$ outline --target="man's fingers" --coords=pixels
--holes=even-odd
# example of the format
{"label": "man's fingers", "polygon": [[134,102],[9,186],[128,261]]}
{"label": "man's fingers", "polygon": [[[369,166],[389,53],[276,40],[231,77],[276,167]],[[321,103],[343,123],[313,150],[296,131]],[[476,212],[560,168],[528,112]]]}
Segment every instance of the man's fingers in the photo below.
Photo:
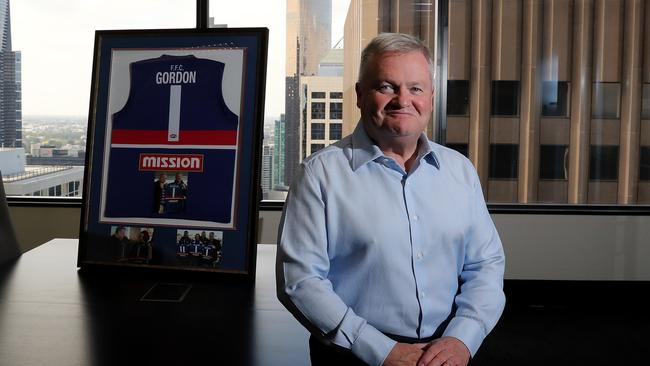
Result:
{"label": "man's fingers", "polygon": [[449,359],[449,354],[440,346],[434,343],[429,345],[418,361],[417,366],[439,366],[443,363]]}

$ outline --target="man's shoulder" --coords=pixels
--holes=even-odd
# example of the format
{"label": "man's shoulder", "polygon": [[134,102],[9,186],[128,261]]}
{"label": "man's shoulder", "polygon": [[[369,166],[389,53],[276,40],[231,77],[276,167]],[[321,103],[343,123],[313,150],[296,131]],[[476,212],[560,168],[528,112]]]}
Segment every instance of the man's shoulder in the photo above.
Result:
{"label": "man's shoulder", "polygon": [[440,169],[448,172],[450,176],[457,180],[459,183],[464,182],[472,185],[475,184],[478,178],[475,168],[471,161],[464,155],[458,151],[431,141],[428,142],[434,154]]}
{"label": "man's shoulder", "polygon": [[466,167],[471,164],[470,160],[464,155],[458,151],[429,140],[429,145],[431,149],[441,165],[445,163],[457,167]]}
{"label": "man's shoulder", "polygon": [[320,166],[329,166],[337,164],[349,164],[351,156],[351,135],[350,135],[312,154],[303,160],[303,165],[309,169],[316,169]]}

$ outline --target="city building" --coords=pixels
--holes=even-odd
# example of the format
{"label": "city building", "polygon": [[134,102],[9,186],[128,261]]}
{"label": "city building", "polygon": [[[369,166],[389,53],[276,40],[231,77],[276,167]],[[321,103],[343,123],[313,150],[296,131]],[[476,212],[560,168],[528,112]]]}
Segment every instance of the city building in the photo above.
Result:
{"label": "city building", "polygon": [[301,160],[313,153],[341,139],[342,135],[343,101],[342,85],[343,57],[343,49],[332,49],[323,59],[319,67],[319,72],[317,76],[301,76],[301,96],[306,101],[300,105],[304,108],[301,114],[303,118],[302,131]]}
{"label": "city building", "polygon": [[303,104],[305,100],[300,98],[301,76],[312,76],[318,73],[319,63],[331,48],[331,13],[332,9],[331,0],[288,0],[286,6],[286,78],[285,113],[286,126],[285,145],[285,183],[291,182],[304,153],[302,148],[304,141],[300,141],[303,135],[301,120],[301,111],[304,111]]}
{"label": "city building", "polygon": [[261,178],[260,183],[262,191],[262,199],[268,199],[269,191],[272,190],[272,182],[273,164],[273,160],[274,146],[270,144],[265,144],[263,147],[262,157],[261,172]]}
{"label": "city building", "polygon": [[274,190],[288,190],[288,183],[285,179],[285,157],[286,149],[285,151],[286,133],[286,123],[285,114],[281,114],[280,118],[274,122],[274,141],[273,162],[272,185]]}
{"label": "city building", "polygon": [[9,0],[0,0],[0,108],[0,147],[22,147],[22,124],[21,95],[21,53],[12,51],[11,36],[10,8]]}
{"label": "city building", "polygon": [[84,166],[26,165],[26,156],[23,148],[0,148],[0,170],[5,191],[8,196],[57,196],[80,197],[83,189]]}
{"label": "city building", "polygon": [[344,134],[351,132],[356,121],[352,100],[360,51],[373,36],[381,32],[404,32],[418,36],[433,50],[438,69],[437,89],[439,97],[428,133],[437,140],[465,154],[476,166],[488,201],[510,203],[630,204],[650,202],[650,36],[650,7],[639,1],[575,1],[565,0],[525,1],[516,0],[474,1],[467,0],[441,1],[429,4],[411,1],[370,1],[352,0],[345,26]]}

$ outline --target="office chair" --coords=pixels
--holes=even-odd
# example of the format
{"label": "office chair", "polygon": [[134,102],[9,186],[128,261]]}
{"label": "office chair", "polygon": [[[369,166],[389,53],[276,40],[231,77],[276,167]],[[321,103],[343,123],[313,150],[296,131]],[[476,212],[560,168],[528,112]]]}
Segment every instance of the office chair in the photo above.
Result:
{"label": "office chair", "polygon": [[0,171],[0,264],[4,263],[21,255],[21,251],[18,244],[10,217],[6,198],[5,194],[4,185],[2,181],[2,176]]}

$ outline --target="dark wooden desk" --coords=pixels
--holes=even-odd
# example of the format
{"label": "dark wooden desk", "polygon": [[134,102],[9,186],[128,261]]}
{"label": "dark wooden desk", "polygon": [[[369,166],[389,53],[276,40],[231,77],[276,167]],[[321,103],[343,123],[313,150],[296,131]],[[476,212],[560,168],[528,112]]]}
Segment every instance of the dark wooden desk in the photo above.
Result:
{"label": "dark wooden desk", "polygon": [[258,245],[257,274],[255,287],[228,283],[194,283],[185,300],[179,303],[139,301],[157,281],[153,279],[131,278],[124,276],[109,278],[77,272],[76,264],[77,240],[55,239],[25,254],[16,261],[0,267],[0,366],[27,365],[69,366],[74,365],[303,365],[309,364],[307,331],[284,309],[275,296],[274,264],[276,247],[272,245]]}
{"label": "dark wooden desk", "polygon": [[[284,309],[275,296],[274,261],[276,246],[259,244],[255,287],[223,281],[196,282],[182,303],[144,302],[139,299],[158,281],[134,276],[107,277],[79,273],[76,268],[77,240],[56,239],[26,253],[15,262],[0,266],[0,366],[149,365],[246,365],[297,366],[309,364],[307,331]],[[506,282],[507,305],[504,314],[473,360],[470,366],[497,365],[596,365],[649,364],[645,349],[650,329],[650,317],[647,300],[629,300],[648,292],[648,284],[573,283],[563,294],[542,300],[549,303],[531,302],[521,294],[534,294],[545,286],[531,281],[518,282]],[[567,296],[575,298],[580,294],[593,294],[583,300],[566,301]],[[558,291],[559,283],[551,283],[553,291]]]}

